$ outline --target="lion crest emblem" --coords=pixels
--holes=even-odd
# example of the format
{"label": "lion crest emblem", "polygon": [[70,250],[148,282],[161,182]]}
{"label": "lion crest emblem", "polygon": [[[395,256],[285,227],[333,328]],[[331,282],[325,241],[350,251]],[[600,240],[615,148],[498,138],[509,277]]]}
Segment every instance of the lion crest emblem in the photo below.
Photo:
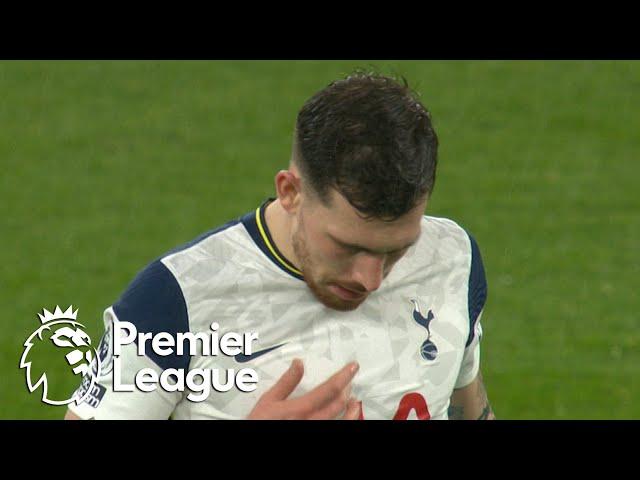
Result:
{"label": "lion crest emblem", "polygon": [[[42,402],[52,405],[65,405],[75,401],[79,405],[91,390],[100,374],[101,364],[100,357],[96,349],[92,347],[91,339],[85,330],[85,326],[77,321],[77,308],[74,312],[71,305],[64,313],[57,305],[53,313],[44,308],[42,314],[37,314],[42,324],[27,339],[24,344],[25,348],[20,360],[20,369],[25,368],[27,387],[31,393],[42,386]],[[31,365],[35,362],[33,353],[45,349],[55,349],[65,359],[59,363],[61,369],[67,368],[73,374],[90,380],[89,389],[79,389],[69,398],[60,398],[59,394],[51,398],[49,380],[46,371],[41,370],[44,366],[40,365],[38,370]]]}

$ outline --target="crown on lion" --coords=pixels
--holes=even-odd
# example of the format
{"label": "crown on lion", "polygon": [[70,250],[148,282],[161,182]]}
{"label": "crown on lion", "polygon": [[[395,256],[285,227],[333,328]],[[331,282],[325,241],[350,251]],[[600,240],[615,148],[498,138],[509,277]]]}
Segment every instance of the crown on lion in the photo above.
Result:
{"label": "crown on lion", "polygon": [[49,311],[45,308],[43,308],[43,314],[38,313],[41,323],[45,324],[50,321],[60,319],[67,319],[76,320],[77,318],[78,308],[74,312],[71,304],[67,310],[63,312],[57,304],[53,313]]}

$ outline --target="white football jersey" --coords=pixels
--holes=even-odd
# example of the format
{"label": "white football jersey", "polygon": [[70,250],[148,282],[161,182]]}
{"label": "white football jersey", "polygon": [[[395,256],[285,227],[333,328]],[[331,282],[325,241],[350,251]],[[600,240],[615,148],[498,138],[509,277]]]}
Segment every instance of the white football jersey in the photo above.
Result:
{"label": "white football jersey", "polygon": [[[485,273],[478,247],[472,237],[452,220],[423,216],[420,238],[397,263],[377,291],[373,292],[357,310],[345,312],[328,309],[314,297],[301,275],[277,249],[263,220],[267,201],[260,208],[156,260],[139,273],[117,302],[104,312],[105,334],[98,349],[102,365],[100,377],[81,405],[70,404],[70,409],[82,418],[109,419],[245,419],[261,395],[288,369],[293,358],[301,358],[306,371],[292,398],[310,391],[352,360],[361,366],[352,383],[352,395],[361,401],[363,419],[445,419],[453,389],[464,387],[474,380],[479,370],[481,329],[480,320],[487,294]],[[115,392],[114,388],[111,327],[118,321],[132,322],[140,333],[212,332],[210,325],[216,321],[220,337],[226,332],[257,332],[252,355],[157,355],[147,347],[146,355],[138,356],[135,344],[124,346],[119,358],[121,382],[132,384],[136,372],[149,367],[160,373],[167,368],[233,370],[252,368],[260,377],[255,391],[247,393],[234,388],[225,392],[212,391],[203,402],[189,401],[188,392],[167,392],[160,388],[152,392]],[[80,389],[89,385],[86,377]]]}

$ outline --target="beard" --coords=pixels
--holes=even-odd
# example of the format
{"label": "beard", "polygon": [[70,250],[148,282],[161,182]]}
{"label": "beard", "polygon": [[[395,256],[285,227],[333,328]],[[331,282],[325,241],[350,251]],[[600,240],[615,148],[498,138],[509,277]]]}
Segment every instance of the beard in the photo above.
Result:
{"label": "beard", "polygon": [[300,264],[300,269],[303,273],[304,278],[313,295],[324,305],[329,308],[340,311],[351,311],[357,309],[364,301],[367,297],[360,299],[351,301],[340,298],[328,289],[328,285],[339,283],[328,279],[324,279],[318,272],[318,264],[312,260],[300,228],[297,228],[292,235],[292,246],[295,254]]}

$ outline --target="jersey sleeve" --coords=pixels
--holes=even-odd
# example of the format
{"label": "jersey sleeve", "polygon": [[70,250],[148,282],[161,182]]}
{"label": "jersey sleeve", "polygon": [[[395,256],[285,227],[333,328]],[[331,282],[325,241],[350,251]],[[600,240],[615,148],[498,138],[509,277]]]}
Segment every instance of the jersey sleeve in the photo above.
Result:
{"label": "jersey sleeve", "polygon": [[487,298],[487,284],[485,272],[479,248],[474,238],[469,234],[471,249],[471,258],[468,291],[469,334],[466,343],[462,363],[455,386],[456,389],[462,388],[470,384],[477,376],[480,366],[480,341],[482,337],[482,331],[481,318]]}
{"label": "jersey sleeve", "polygon": [[[82,419],[169,419],[176,406],[182,399],[181,392],[166,392],[158,385],[153,392],[141,392],[135,385],[135,375],[142,369],[152,369],[159,375],[167,368],[188,369],[190,360],[188,355],[179,355],[158,356],[150,349],[148,342],[143,356],[138,354],[137,342],[122,346],[121,353],[114,360],[113,349],[114,324],[124,321],[135,324],[138,334],[168,332],[175,338],[177,333],[187,332],[189,328],[187,308],[180,286],[173,275],[159,259],[140,272],[117,302],[104,311],[105,332],[97,349],[100,367],[96,360],[92,365],[94,377],[93,384],[90,374],[85,375],[75,397],[83,400],[80,404],[71,403],[68,408]],[[127,385],[133,385],[133,391],[116,391]]]}

